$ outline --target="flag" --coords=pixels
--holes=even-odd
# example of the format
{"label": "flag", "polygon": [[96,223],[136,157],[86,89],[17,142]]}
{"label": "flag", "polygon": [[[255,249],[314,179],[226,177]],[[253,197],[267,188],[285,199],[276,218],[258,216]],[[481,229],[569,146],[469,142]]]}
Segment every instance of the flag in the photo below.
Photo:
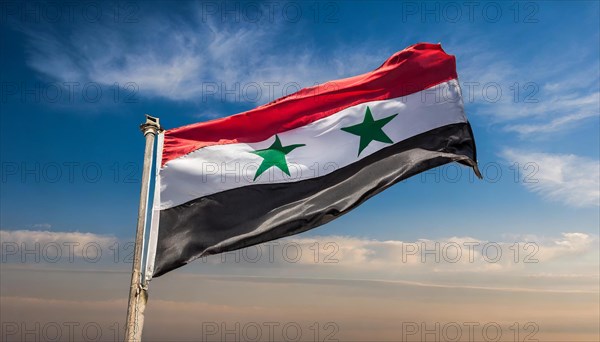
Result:
{"label": "flag", "polygon": [[307,88],[246,112],[227,117],[168,130],[158,136],[159,150],[155,196],[147,266],[147,276],[159,276],[203,256],[229,251],[300,233],[326,223],[348,212],[379,192],[404,179],[431,168],[455,161],[472,167],[478,176],[475,144],[471,128],[464,112],[454,57],[445,53],[439,44],[419,43],[396,53],[377,69],[368,73]]}

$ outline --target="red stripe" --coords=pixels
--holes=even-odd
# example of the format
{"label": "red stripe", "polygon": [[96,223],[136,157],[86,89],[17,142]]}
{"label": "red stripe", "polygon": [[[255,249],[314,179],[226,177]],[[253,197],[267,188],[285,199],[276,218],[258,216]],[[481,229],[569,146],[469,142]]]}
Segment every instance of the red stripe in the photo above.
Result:
{"label": "red stripe", "polygon": [[439,44],[419,43],[396,53],[377,69],[365,74],[302,89],[297,92],[246,112],[223,118],[189,125],[165,131],[162,161],[163,165],[169,161],[180,157],[203,147],[214,145],[236,143],[246,143],[263,141],[276,134],[306,125],[347,108],[367,101],[382,100],[408,95],[456,78],[455,57],[445,53]]}

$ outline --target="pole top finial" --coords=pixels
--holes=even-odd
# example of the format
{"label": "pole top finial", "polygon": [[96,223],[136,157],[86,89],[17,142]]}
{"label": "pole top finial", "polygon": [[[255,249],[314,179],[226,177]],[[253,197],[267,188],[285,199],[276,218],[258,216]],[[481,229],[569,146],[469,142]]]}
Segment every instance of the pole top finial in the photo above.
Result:
{"label": "pole top finial", "polygon": [[159,118],[153,117],[147,114],[146,115],[146,122],[140,125],[140,130],[143,132],[144,136],[150,133],[155,135],[163,130],[160,125]]}

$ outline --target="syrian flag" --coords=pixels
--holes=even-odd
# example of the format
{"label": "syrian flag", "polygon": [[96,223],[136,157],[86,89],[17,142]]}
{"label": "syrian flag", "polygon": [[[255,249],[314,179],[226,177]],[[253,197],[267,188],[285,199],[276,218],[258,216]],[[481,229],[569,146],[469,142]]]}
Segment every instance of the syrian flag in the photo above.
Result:
{"label": "syrian flag", "polygon": [[348,212],[376,194],[404,179],[429,169],[454,161],[470,166],[478,176],[474,138],[465,114],[453,56],[446,54],[439,44],[420,43],[397,53],[372,72],[307,88],[252,110],[236,115],[168,130],[160,134],[158,141],[159,151],[152,227],[148,247],[147,278],[159,276],[203,256],[229,251],[300,233],[326,223]]}

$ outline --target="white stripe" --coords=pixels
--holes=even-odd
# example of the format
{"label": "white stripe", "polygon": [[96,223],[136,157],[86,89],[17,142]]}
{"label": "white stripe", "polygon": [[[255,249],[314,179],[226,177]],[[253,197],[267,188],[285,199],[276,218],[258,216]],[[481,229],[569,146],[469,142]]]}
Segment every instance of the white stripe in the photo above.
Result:
{"label": "white stripe", "polygon": [[158,232],[160,209],[161,193],[160,167],[162,163],[162,156],[164,140],[164,133],[160,133],[158,136],[157,145],[156,166],[155,185],[150,228],[145,270],[143,284],[145,284],[152,279],[155,261]]}
{"label": "white stripe", "polygon": [[401,98],[362,103],[301,127],[278,134],[283,146],[295,144],[305,144],[306,146],[296,148],[286,156],[291,176],[286,175],[276,167],[272,167],[253,182],[254,175],[263,158],[250,152],[260,149],[268,148],[275,140],[274,136],[262,142],[248,144],[244,143],[211,146],[203,148],[169,162],[161,171],[161,211],[210,194],[254,184],[276,183],[296,181],[325,175],[337,169],[355,162],[390,145],[382,142],[372,141],[357,158],[360,137],[341,130],[341,128],[362,123],[368,105],[375,120],[397,114],[395,118],[383,127],[383,131],[396,143],[424,132],[450,124],[466,122],[459,84],[455,79]]}

